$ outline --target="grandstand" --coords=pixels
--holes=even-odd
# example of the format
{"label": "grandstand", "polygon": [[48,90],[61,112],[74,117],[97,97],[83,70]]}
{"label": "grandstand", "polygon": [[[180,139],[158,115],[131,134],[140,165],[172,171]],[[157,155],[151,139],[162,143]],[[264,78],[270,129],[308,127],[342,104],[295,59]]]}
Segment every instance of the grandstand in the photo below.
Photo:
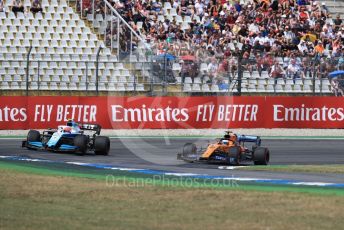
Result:
{"label": "grandstand", "polygon": [[[280,94],[332,94],[331,81],[326,77],[329,72],[343,67],[343,45],[344,29],[342,21],[338,26],[335,17],[343,18],[344,3],[340,1],[296,1],[293,6],[286,6],[278,1],[278,10],[272,6],[265,6],[263,0],[260,5],[250,1],[240,2],[223,1],[212,6],[200,6],[205,1],[152,1],[116,2],[101,0],[97,1],[81,0],[69,1],[41,0],[42,12],[31,13],[32,4],[30,0],[22,1],[25,11],[13,13],[12,1],[4,1],[4,12],[0,12],[0,63],[1,93],[35,91],[45,92],[49,94],[62,91],[79,93],[90,92],[143,92],[164,90],[164,92],[207,93]],[[276,43],[278,36],[266,28],[281,25],[276,23],[259,21],[259,13],[266,16],[276,10],[275,20],[283,20],[287,17],[291,26],[298,24],[311,24],[311,22],[305,23],[301,16],[304,11],[309,12],[307,18],[315,17],[313,25],[305,31],[297,32],[289,30],[299,43],[294,45],[295,50],[281,47],[291,44],[294,40],[283,43],[290,35],[282,33],[289,28],[281,29],[283,44]],[[300,53],[304,34],[314,32],[315,38],[311,45],[314,51],[321,42],[325,45],[320,54],[316,52]],[[257,25],[248,19],[253,11],[257,16]],[[269,48],[255,43],[268,39]],[[332,31],[330,35],[324,32],[324,27],[329,27]],[[338,39],[338,44],[333,44],[331,40]],[[267,34],[260,35],[262,28]],[[275,71],[279,65],[282,71]],[[247,29],[248,33],[239,33]],[[167,55],[174,56],[170,60]]]}
{"label": "grandstand", "polygon": [[[26,60],[29,47],[32,47],[29,65],[29,90],[74,91],[94,91],[96,86],[96,56],[98,48],[102,47],[102,55],[100,55],[99,72],[99,91],[121,91],[132,90],[135,81],[127,68],[123,67],[123,63],[119,63],[116,55],[112,55],[110,49],[105,46],[84,22],[65,1],[42,1],[43,13],[36,13],[35,15],[31,12],[26,13],[18,12],[16,16],[12,11],[0,12],[1,24],[0,45],[1,49],[0,62],[1,90],[26,90]],[[30,8],[31,2],[26,0],[23,7]],[[137,90],[143,90],[143,85],[139,85]],[[5,5],[6,9],[10,8],[9,2]]]}

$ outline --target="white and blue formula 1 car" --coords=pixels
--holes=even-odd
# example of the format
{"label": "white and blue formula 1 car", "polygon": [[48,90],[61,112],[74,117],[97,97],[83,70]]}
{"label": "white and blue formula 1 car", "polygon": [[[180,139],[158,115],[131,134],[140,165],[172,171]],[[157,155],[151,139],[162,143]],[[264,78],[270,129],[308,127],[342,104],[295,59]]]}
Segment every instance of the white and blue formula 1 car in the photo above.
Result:
{"label": "white and blue formula 1 car", "polygon": [[[69,120],[66,125],[59,125],[57,129],[49,129],[42,132],[42,134],[36,130],[29,130],[26,140],[22,141],[22,146],[32,150],[45,150],[59,152],[70,152],[82,155],[86,154],[89,151],[93,152],[97,155],[108,155],[110,148],[110,141],[109,137],[100,136],[101,126],[96,124],[82,124],[80,125],[72,120]],[[83,131],[91,131],[91,135],[86,135]]]}

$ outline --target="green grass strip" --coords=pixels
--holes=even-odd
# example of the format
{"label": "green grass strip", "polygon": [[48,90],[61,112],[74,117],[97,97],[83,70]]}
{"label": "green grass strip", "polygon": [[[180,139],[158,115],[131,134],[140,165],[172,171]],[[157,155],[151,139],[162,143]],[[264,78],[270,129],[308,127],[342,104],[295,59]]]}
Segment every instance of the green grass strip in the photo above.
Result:
{"label": "green grass strip", "polygon": [[94,169],[82,166],[76,167],[64,167],[66,164],[52,164],[52,168],[45,164],[39,164],[36,162],[17,162],[4,160],[0,160],[0,169],[11,170],[19,172],[50,176],[76,177],[81,178],[93,179],[101,181],[106,181],[110,186],[114,183],[124,183],[130,186],[135,186],[146,185],[183,188],[198,188],[225,189],[272,192],[297,192],[322,195],[344,195],[344,189],[337,188],[300,186],[274,185],[259,183],[233,181],[197,179],[189,177],[163,176],[157,176],[125,171]]}
{"label": "green grass strip", "polygon": [[254,166],[238,167],[237,170],[254,171],[260,171],[279,172],[289,172],[310,173],[329,173],[340,174],[344,174],[344,164],[336,164],[314,165],[296,165],[290,164],[292,165],[278,165],[258,166]]}
{"label": "green grass strip", "polygon": [[[166,136],[118,136],[112,135],[108,137],[115,139],[115,138],[124,139],[142,139],[140,138],[149,139],[162,139],[166,138],[179,139],[206,139],[213,138],[211,139],[220,138],[220,136],[218,135],[208,135],[206,136],[200,135],[184,136],[186,135]],[[262,139],[272,140],[276,139],[278,140],[282,139],[297,140],[316,140],[320,139],[339,140],[344,140],[344,136],[261,136]],[[0,134],[0,139],[24,139],[27,137],[23,135],[16,136],[12,135],[8,135],[1,136]]]}

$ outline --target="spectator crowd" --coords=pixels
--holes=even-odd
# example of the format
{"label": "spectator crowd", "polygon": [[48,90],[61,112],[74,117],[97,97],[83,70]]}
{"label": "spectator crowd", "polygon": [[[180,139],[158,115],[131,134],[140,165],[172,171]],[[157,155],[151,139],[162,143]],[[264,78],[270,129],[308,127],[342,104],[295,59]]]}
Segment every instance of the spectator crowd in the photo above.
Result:
{"label": "spectator crowd", "polygon": [[[195,56],[197,61],[209,63],[210,75],[215,78],[223,73],[230,72],[234,74],[238,68],[238,60],[240,59],[243,69],[252,73],[256,69],[260,75],[262,71],[267,71],[270,77],[276,78],[280,77],[301,78],[312,77],[314,73],[319,78],[327,77],[328,72],[344,68],[344,27],[340,15],[336,15],[333,19],[325,3],[309,0],[254,0],[245,2],[226,0],[173,0],[169,1],[151,0],[108,0],[112,5],[131,26],[139,34],[150,44],[156,55],[168,53],[178,57],[188,55]],[[105,16],[105,6],[103,0],[95,0],[95,12]],[[88,13],[92,11],[92,0],[82,0],[83,8]],[[108,27],[107,40],[109,41],[117,35],[115,24],[113,29]],[[121,47],[124,52],[130,49],[129,39],[121,39]],[[128,36],[122,31],[124,38]]]}

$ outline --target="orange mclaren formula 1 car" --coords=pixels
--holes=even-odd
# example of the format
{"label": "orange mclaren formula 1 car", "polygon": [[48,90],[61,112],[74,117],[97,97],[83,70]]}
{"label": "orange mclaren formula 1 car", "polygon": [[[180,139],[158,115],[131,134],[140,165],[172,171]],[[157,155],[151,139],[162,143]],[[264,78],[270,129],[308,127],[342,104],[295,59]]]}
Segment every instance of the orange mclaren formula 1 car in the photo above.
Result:
{"label": "orange mclaren formula 1 car", "polygon": [[[187,162],[220,162],[233,165],[238,165],[249,162],[252,162],[256,165],[266,165],[269,163],[270,155],[269,149],[265,147],[261,147],[261,140],[259,136],[238,135],[233,133],[230,131],[226,131],[224,137],[216,140],[216,142],[208,145],[206,148],[197,149],[196,145],[192,143],[187,143],[184,145],[182,153],[177,153],[177,159],[183,160]],[[248,142],[251,143],[250,149],[244,144]]]}

